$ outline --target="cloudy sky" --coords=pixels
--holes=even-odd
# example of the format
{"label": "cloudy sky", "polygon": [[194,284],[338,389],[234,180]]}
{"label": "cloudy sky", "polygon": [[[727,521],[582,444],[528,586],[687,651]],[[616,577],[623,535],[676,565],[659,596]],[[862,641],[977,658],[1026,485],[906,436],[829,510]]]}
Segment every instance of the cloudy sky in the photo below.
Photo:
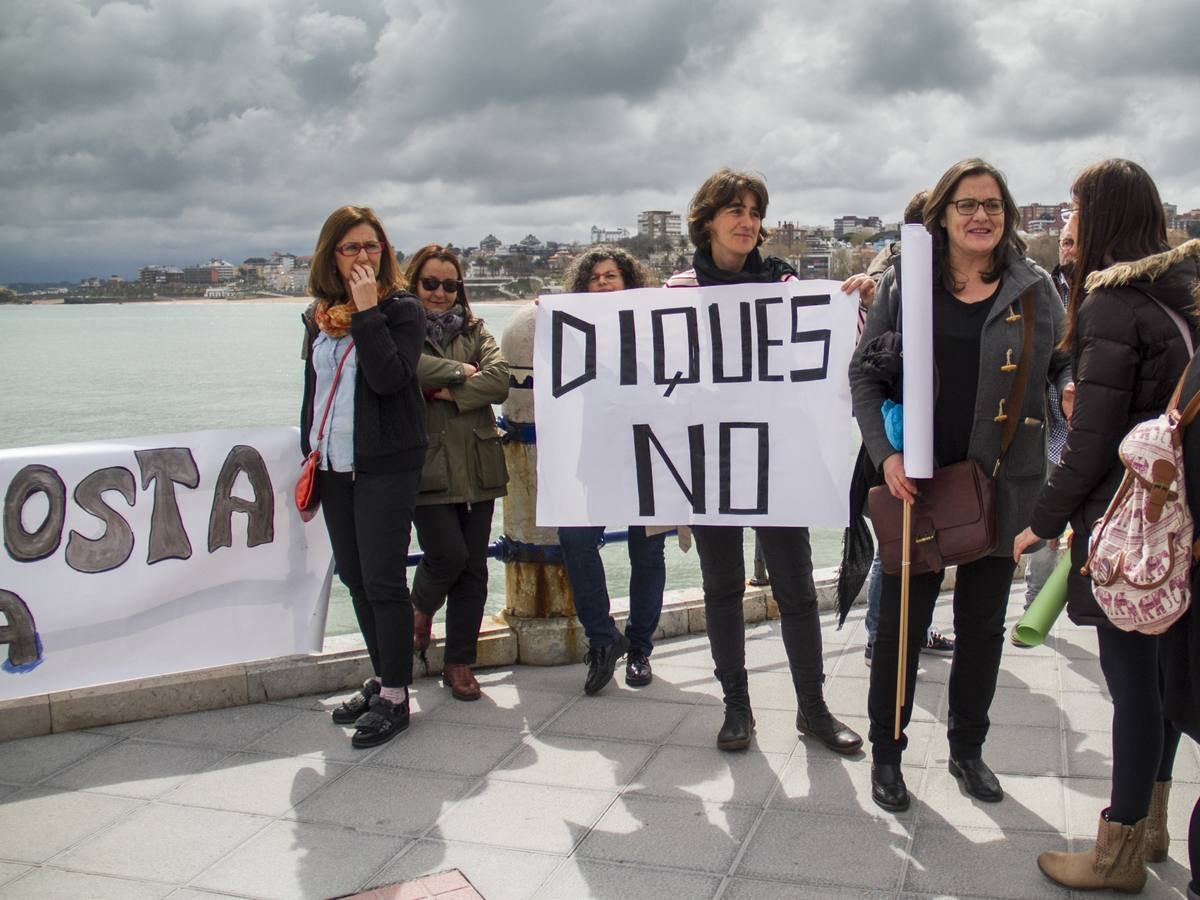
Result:
{"label": "cloudy sky", "polygon": [[1104,156],[1127,156],[1147,166],[1165,198],[1187,209],[1200,206],[1200,52],[1200,2],[946,0],[832,3],[826,0],[500,0],[492,2],[383,0],[5,0],[0,25],[0,283],[133,273],[144,263],[184,264],[221,256],[236,262],[276,250],[309,253],[327,212],[344,202],[373,205],[401,249],[432,241],[474,244],[489,231],[512,243],[531,231],[544,239],[586,239],[591,225],[635,227],[638,209],[683,209],[699,181],[720,164],[763,172],[772,191],[768,218],[822,223],[847,213],[897,218],[906,198],[960,158],[980,154],[1005,171],[1018,202],[1057,202],[1081,167]]}

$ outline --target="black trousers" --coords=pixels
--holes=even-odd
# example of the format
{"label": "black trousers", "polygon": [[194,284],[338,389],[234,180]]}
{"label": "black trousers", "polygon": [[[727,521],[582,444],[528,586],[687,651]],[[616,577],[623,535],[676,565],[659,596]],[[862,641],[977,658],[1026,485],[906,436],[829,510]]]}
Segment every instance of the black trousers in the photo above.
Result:
{"label": "black trousers", "polygon": [[445,662],[472,665],[476,660],[476,646],[487,597],[487,552],[494,509],[494,499],[470,504],[442,504],[418,506],[414,514],[414,523],[424,556],[415,573],[413,584],[413,604],[431,617],[446,603],[446,623]]}
{"label": "black trousers", "polygon": [[413,612],[406,578],[412,516],[421,472],[417,469],[387,474],[320,472],[319,481],[322,508],[332,546],[337,574],[350,593],[353,606],[375,672],[384,687],[403,687],[412,683]]}
{"label": "black trousers", "polygon": [[[779,607],[782,636],[796,690],[818,692],[823,681],[822,641],[808,530],[801,527],[757,527],[756,531],[769,573],[773,595]],[[743,550],[743,528],[728,526],[694,526],[693,531],[702,571],[707,634],[718,677],[745,669],[745,628],[743,604],[746,574]]]}
{"label": "black trousers", "polygon": [[[1011,557],[991,556],[958,567],[953,602],[955,647],[949,680],[949,715],[948,738],[951,755],[957,759],[979,759],[990,723],[987,713],[994,695],[1004,640],[1004,620],[1015,564]],[[869,735],[876,763],[899,764],[908,739],[903,733],[911,717],[920,647],[924,642],[945,570],[910,577],[906,680],[900,741],[893,738],[897,678],[900,576],[882,574],[882,596],[874,644],[868,697]]]}
{"label": "black trousers", "polygon": [[1170,780],[1180,737],[1180,731],[1164,718],[1159,661],[1160,636],[1121,631],[1115,628],[1100,626],[1098,632],[1100,665],[1114,703],[1112,728],[1113,762],[1109,819],[1132,826],[1147,815],[1154,782]]}

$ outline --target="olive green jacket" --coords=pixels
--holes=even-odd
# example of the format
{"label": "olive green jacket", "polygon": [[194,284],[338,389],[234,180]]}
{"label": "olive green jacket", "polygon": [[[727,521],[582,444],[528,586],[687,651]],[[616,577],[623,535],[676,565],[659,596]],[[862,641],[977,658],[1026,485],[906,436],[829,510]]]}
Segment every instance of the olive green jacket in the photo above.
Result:
{"label": "olive green jacket", "polygon": [[[501,441],[492,405],[506,400],[509,388],[509,368],[495,340],[480,321],[463,331],[445,347],[436,346],[429,338],[425,340],[417,371],[420,388],[427,398],[426,428],[429,440],[417,505],[472,503],[505,496],[508,478]],[[447,387],[454,400],[428,399],[430,393]],[[471,363],[480,369],[476,375],[465,377],[462,363]]]}

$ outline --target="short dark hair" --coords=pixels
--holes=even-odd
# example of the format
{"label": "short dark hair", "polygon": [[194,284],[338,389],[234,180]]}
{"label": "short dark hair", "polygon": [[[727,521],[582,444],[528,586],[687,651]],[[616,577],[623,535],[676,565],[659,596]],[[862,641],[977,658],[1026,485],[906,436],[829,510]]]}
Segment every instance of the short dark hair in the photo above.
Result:
{"label": "short dark hair", "polygon": [[404,276],[409,289],[415,293],[418,278],[424,265],[431,260],[447,262],[453,265],[457,273],[459,284],[457,302],[463,306],[466,324],[472,324],[477,320],[470,307],[464,271],[459,257],[451,248],[436,244],[429,244],[416,251],[408,262]]}
{"label": "short dark hair", "polygon": [[[769,196],[765,181],[760,175],[743,171],[721,168],[708,177],[696,192],[689,203],[687,220],[689,237],[696,247],[707,250],[711,243],[708,226],[718,211],[748,192],[752,194],[758,202],[760,214],[765,222]],[[760,229],[756,246],[760,246],[771,235],[764,224]]]}
{"label": "short dark hair", "polygon": [[621,248],[605,245],[598,245],[585,252],[573,260],[564,274],[563,281],[564,290],[569,293],[583,293],[588,291],[589,279],[594,267],[603,261],[612,260],[617,266],[622,276],[626,289],[646,287],[653,285],[653,279],[642,263],[627,251]]}
{"label": "short dark hair", "polygon": [[1092,164],[1081,172],[1072,186],[1071,193],[1077,216],[1076,256],[1068,308],[1067,324],[1060,347],[1069,350],[1074,335],[1079,307],[1083,301],[1086,281],[1089,275],[1114,263],[1132,261],[1169,249],[1165,215],[1158,190],[1150,175],[1139,165],[1126,159],[1112,158]]}
{"label": "short dark hair", "polygon": [[320,232],[310,265],[307,293],[315,298],[332,303],[340,303],[348,300],[346,288],[338,271],[335,257],[337,245],[348,231],[360,224],[370,224],[383,248],[377,280],[380,298],[405,287],[391,244],[379,219],[371,208],[348,205],[334,210],[326,220]]}
{"label": "short dark hair", "polygon": [[929,190],[920,190],[909,201],[904,210],[903,215],[903,224],[922,224],[924,221],[924,209],[930,195]]}
{"label": "short dark hair", "polygon": [[930,193],[924,207],[924,224],[933,237],[934,253],[934,266],[944,287],[952,293],[964,286],[956,283],[949,262],[949,247],[947,230],[940,222],[961,180],[969,176],[989,175],[997,182],[1004,208],[1004,226],[1000,240],[992,254],[991,268],[982,275],[984,282],[995,282],[1010,264],[1024,257],[1026,246],[1018,233],[1020,212],[1000,170],[980,158],[970,158],[954,164],[944,173]]}

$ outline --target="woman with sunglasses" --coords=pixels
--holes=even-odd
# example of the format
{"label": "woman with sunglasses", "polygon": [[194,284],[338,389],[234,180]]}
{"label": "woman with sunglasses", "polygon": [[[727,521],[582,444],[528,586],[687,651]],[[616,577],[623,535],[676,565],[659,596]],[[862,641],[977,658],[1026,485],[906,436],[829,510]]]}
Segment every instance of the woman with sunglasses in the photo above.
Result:
{"label": "woman with sunglasses", "polygon": [[[1001,784],[982,758],[1004,641],[1004,623],[1015,564],[1010,541],[1026,523],[1046,467],[1046,383],[1065,387],[1070,375],[1065,355],[1053,351],[1062,329],[1063,309],[1048,273],[1025,259],[1025,244],[1018,235],[1019,211],[999,170],[979,158],[953,164],[941,177],[926,202],[922,219],[933,240],[933,354],[934,378],[933,441],[935,464],[940,467],[973,458],[988,475],[994,475],[997,545],[992,555],[958,566],[952,604],[956,640],[949,677],[949,771],[976,800],[993,803],[1004,799]],[[868,693],[869,739],[872,745],[872,801],[887,811],[903,811],[911,800],[900,769],[907,738],[903,733],[911,717],[919,654],[945,574],[942,570],[911,576],[908,632],[900,633],[900,576],[884,574]],[[897,389],[863,359],[864,351],[885,334],[900,331],[902,256],[880,281],[849,371],[854,411],[868,453],[894,498],[911,502],[922,488],[905,474],[903,453],[888,440],[880,405]],[[898,650],[900,640],[908,642],[900,739],[894,737]],[[1004,409],[1023,370],[1028,380],[1019,409]],[[1015,429],[1006,453],[1001,448],[1003,430],[1013,416]],[[1022,359],[1026,328],[1030,329],[1028,359]]]}
{"label": "woman with sunglasses", "polygon": [[[624,633],[618,630],[610,614],[610,601],[600,551],[605,526],[559,527],[558,533],[579,619],[587,637],[585,693],[591,697],[604,688],[612,679],[617,661],[626,655],[625,682],[631,688],[649,685],[653,677],[649,657],[653,648],[652,636],[659,623],[665,586],[664,529],[629,526],[627,548],[630,562],[629,613]],[[650,286],[650,277],[642,265],[627,250],[600,245],[579,256],[564,275],[563,284],[568,293],[611,292]]]}
{"label": "woman with sunglasses", "polygon": [[[1197,342],[1196,292],[1200,279],[1200,242],[1194,241],[1170,251],[1161,199],[1153,180],[1143,168],[1125,159],[1108,159],[1085,168],[1071,187],[1079,227],[1064,347],[1073,355],[1076,380],[1063,455],[1039,495],[1027,529],[1015,538],[1011,552],[1018,554],[1039,540],[1056,538],[1069,522],[1074,530],[1066,612],[1074,624],[1096,626],[1100,666],[1113,701],[1111,789],[1108,806],[1099,815],[1096,847],[1082,853],[1045,852],[1037,858],[1040,869],[1056,882],[1077,889],[1111,888],[1127,892],[1140,892],[1147,876],[1142,860],[1165,861],[1169,847],[1165,812],[1180,731],[1164,714],[1162,636],[1120,630],[1110,624],[1093,595],[1090,579],[1079,573],[1088,558],[1088,536],[1116,492],[1125,471],[1117,449],[1131,427],[1162,414]],[[1190,498],[1194,475],[1189,470],[1186,485]],[[1200,730],[1183,717],[1183,724],[1197,734]]]}
{"label": "woman with sunglasses", "polygon": [[509,384],[509,367],[493,337],[470,309],[460,261],[453,251],[433,243],[417,251],[408,264],[406,276],[425,311],[426,337],[417,373],[427,401],[426,422],[429,444],[414,521],[424,556],[415,573],[413,585],[414,649],[422,654],[430,643],[433,616],[446,604],[446,633],[442,679],[457,700],[476,701],[482,693],[472,671],[487,595],[487,555],[495,498],[506,495],[507,471],[492,405],[506,400]]}
{"label": "woman with sunglasses", "polygon": [[397,262],[380,221],[369,207],[346,206],[332,212],[321,229],[311,263],[307,292],[315,299],[302,316],[306,331],[303,403],[301,410],[301,447],[306,456],[314,446],[322,452],[318,480],[323,516],[329,532],[337,574],[349,591],[375,676],[332,712],[334,723],[355,726],[352,746],[367,749],[389,740],[409,726],[408,686],[412,680],[412,610],[406,579],[406,559],[414,506],[426,445],[424,410],[416,373],[426,326],[419,302],[403,290]]}

